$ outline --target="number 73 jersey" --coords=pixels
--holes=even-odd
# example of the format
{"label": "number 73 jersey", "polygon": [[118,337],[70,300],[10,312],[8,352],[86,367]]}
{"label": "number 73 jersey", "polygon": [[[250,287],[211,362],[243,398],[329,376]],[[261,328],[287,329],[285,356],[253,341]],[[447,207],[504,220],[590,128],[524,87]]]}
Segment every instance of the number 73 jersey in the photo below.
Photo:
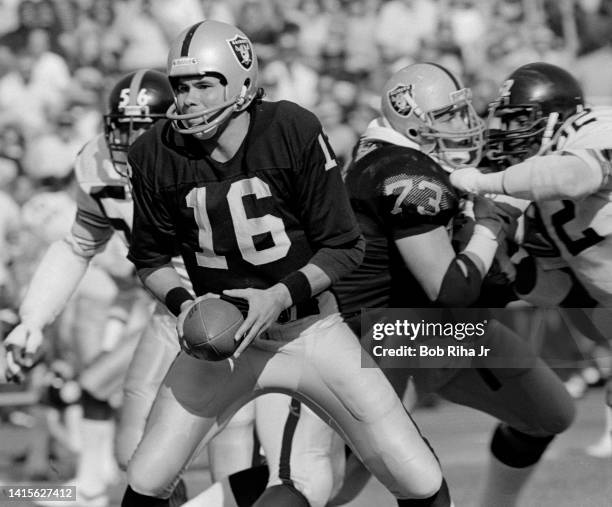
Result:
{"label": "number 73 jersey", "polygon": [[423,234],[441,227],[450,230],[451,219],[459,212],[459,197],[450,183],[448,175],[431,157],[415,149],[382,142],[371,143],[367,140],[362,140],[362,146],[372,148],[356,158],[348,169],[345,181],[354,211],[366,240],[366,253],[362,264],[335,286],[341,309],[345,316],[359,312],[361,308],[382,307],[429,307],[431,303],[421,286],[406,265],[394,241],[407,237]]}
{"label": "number 73 jersey", "polygon": [[590,294],[601,306],[612,307],[612,182],[610,177],[612,146],[612,109],[604,108],[598,110],[588,110],[568,120],[562,129],[559,137],[552,150],[556,154],[575,155],[588,164],[601,169],[603,177],[600,187],[594,192],[579,200],[541,201],[537,203],[544,227],[565,261]]}

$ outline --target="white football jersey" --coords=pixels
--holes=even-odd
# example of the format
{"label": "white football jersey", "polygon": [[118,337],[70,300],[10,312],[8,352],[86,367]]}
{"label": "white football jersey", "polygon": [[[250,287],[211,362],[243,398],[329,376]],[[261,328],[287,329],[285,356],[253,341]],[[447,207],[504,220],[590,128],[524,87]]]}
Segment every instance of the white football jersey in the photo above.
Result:
{"label": "white football jersey", "polygon": [[548,149],[544,154],[570,154],[578,157],[588,164],[602,171],[602,182],[598,190],[580,200],[540,201],[537,205],[548,234],[559,249],[563,258],[590,294],[603,306],[612,306],[612,179],[610,175],[612,171],[612,108],[600,108],[582,112],[567,120]]}
{"label": "white football jersey", "polygon": [[[115,171],[104,136],[100,134],[87,143],[76,157],[75,164],[75,175],[78,183],[76,216],[71,231],[72,238],[86,255],[94,255],[104,249],[114,232],[117,232],[127,247],[129,244],[133,222],[133,201],[129,181]],[[172,262],[186,287],[191,288],[183,262],[180,257],[175,257]]]}

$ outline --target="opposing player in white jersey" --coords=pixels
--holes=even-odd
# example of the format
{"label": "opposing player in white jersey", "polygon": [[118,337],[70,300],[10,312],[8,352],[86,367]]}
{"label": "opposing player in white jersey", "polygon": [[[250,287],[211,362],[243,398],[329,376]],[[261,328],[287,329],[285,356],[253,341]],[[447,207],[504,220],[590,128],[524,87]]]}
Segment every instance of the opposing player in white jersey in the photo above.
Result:
{"label": "opposing player in white jersey", "polygon": [[[64,308],[87,273],[91,260],[106,248],[115,232],[119,231],[124,243],[128,243],[132,219],[132,203],[125,154],[130,143],[158,119],[163,117],[172,100],[172,92],[166,77],[160,72],[142,70],[128,75],[119,80],[111,92],[109,99],[109,112],[105,117],[105,133],[97,136],[87,143],[77,155],[74,166],[77,185],[76,215],[69,233],[64,238],[53,241],[36,269],[19,310],[20,323],[5,340],[9,377],[20,378],[31,363],[43,340],[43,328],[52,322]],[[136,344],[135,340],[124,340],[118,344],[111,357],[105,357],[101,368],[100,362],[90,364],[101,350],[101,338],[93,329],[102,328],[109,315],[94,307],[77,309],[80,319],[89,324],[89,332],[81,333],[79,348],[87,351],[83,360],[85,368],[81,373],[83,421],[89,445],[83,447],[76,478],[79,483],[79,500],[90,505],[105,505],[108,500],[104,491],[106,486],[100,466],[102,442],[111,444],[113,410],[108,400],[120,387]],[[178,346],[169,354],[163,354],[158,344],[155,351],[169,363],[178,351]],[[110,271],[114,271],[122,262],[110,262]]]}
{"label": "opposing player in white jersey", "polygon": [[[490,153],[508,167],[504,171],[485,174],[471,168],[454,172],[451,176],[451,183],[462,191],[478,194],[491,193],[504,194],[534,201],[534,212],[541,227],[540,231],[526,231],[544,237],[555,247],[558,264],[551,264],[551,257],[535,256],[530,266],[534,274],[522,278],[536,282],[526,287],[518,287],[524,297],[543,304],[582,307],[590,306],[586,298],[577,299],[574,276],[599,307],[612,308],[612,147],[612,108],[591,109],[585,106],[581,87],[572,75],[559,67],[544,63],[532,63],[516,69],[502,85],[498,99],[490,107],[489,124],[500,128],[489,130]],[[607,394],[608,407],[606,436],[602,442],[604,454],[612,455],[612,390],[609,386]]]}

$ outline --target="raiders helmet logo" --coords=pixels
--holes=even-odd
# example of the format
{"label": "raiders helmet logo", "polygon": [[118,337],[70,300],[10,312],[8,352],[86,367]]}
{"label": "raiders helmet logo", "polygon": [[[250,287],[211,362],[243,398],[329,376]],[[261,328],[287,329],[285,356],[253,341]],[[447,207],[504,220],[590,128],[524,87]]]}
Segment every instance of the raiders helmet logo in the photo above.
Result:
{"label": "raiders helmet logo", "polygon": [[240,65],[246,70],[249,70],[253,64],[253,51],[250,43],[247,38],[237,35],[232,39],[227,40],[227,41]]}
{"label": "raiders helmet logo", "polygon": [[411,84],[406,85],[400,83],[388,92],[388,98],[395,112],[402,116],[408,117],[413,111],[414,98],[413,95],[413,85]]}

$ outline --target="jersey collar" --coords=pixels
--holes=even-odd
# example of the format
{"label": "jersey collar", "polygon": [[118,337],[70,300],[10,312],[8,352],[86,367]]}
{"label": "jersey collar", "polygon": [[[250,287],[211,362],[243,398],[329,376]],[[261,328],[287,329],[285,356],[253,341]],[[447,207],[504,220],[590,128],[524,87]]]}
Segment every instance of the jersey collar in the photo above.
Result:
{"label": "jersey collar", "polygon": [[375,141],[376,140],[385,142],[404,147],[410,148],[421,152],[419,144],[409,139],[392,128],[388,121],[383,117],[378,117],[370,122],[363,136],[364,139]]}

